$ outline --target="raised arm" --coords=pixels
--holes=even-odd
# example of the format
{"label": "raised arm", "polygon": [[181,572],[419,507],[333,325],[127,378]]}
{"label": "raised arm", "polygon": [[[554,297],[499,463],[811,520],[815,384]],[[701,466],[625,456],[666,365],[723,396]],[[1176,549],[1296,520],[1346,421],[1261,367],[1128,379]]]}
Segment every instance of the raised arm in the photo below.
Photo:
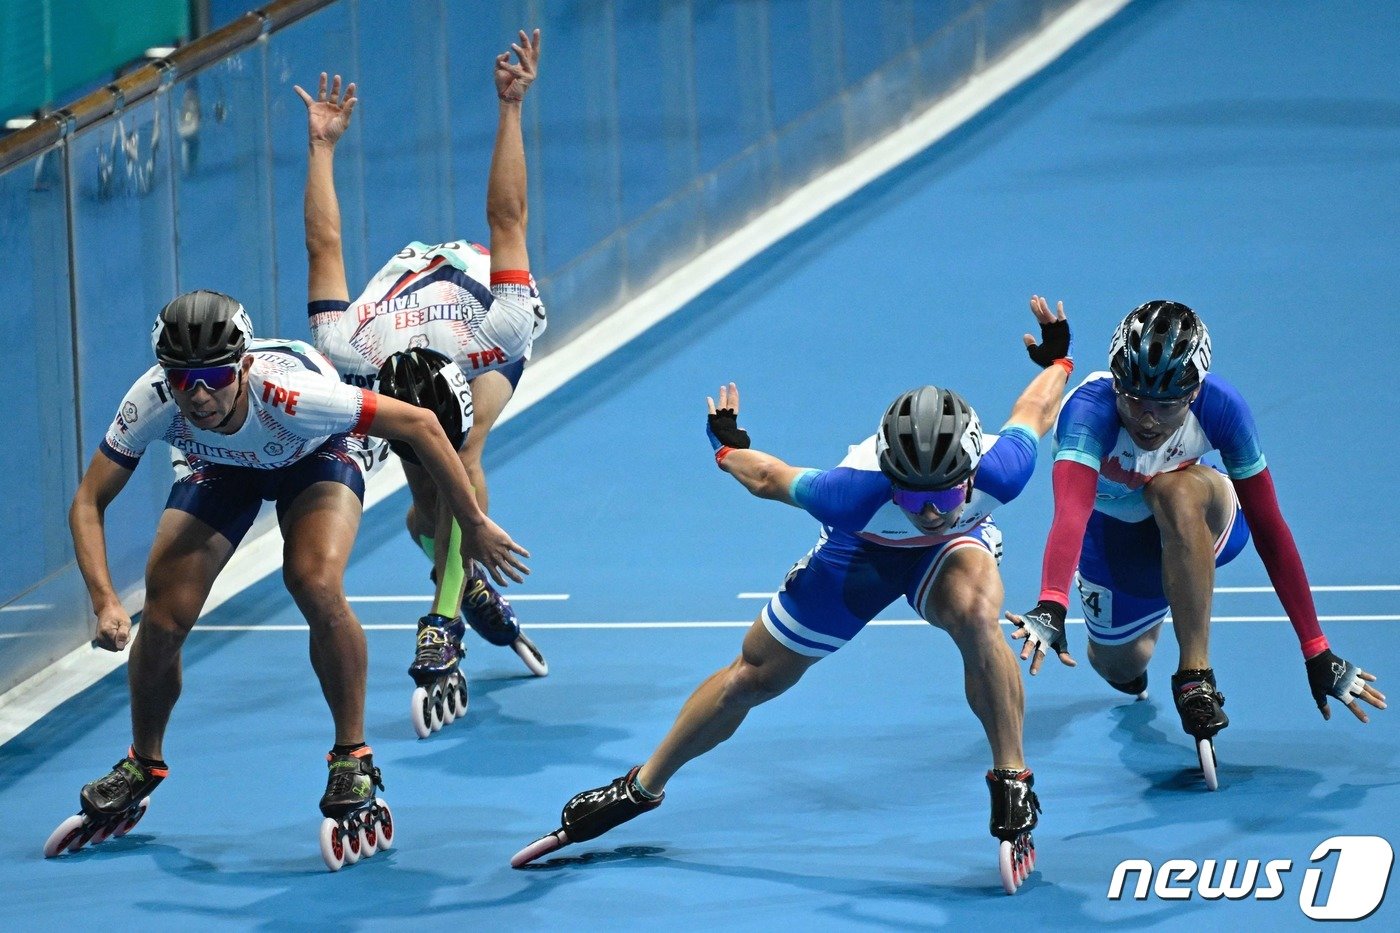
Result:
{"label": "raised arm", "polygon": [[353,82],[341,90],[341,76],[335,75],[327,93],[327,73],[321,73],[316,99],[298,85],[293,88],[308,108],[308,171],[304,199],[305,240],[308,257],[308,302],[328,300],[350,301],[343,257],[341,218],[334,183],[333,165],[335,146],[348,127],[357,99]]}
{"label": "raised arm", "polygon": [[707,432],[715,451],[715,459],[720,468],[734,477],[751,493],[757,497],[797,505],[790,496],[793,483],[805,470],[791,466],[774,456],[751,448],[748,433],[737,426],[739,395],[736,383],[720,387],[718,407],[713,398],[707,398],[709,414]]}
{"label": "raised arm", "polygon": [[105,510],[127,483],[133,471],[119,465],[100,452],[95,454],[81,480],[70,508],[69,522],[77,563],[88,590],[93,610],[97,617],[97,627],[94,645],[110,651],[121,651],[129,641],[131,622],[113,586],[108,565],[105,535]]}
{"label": "raised arm", "polygon": [[509,51],[498,55],[495,61],[494,76],[498,99],[498,123],[488,180],[486,210],[490,233],[491,272],[529,271],[527,243],[527,178],[521,121],[523,102],[527,90],[536,77],[540,52],[540,32],[537,28],[531,36],[520,30],[517,43],[510,46],[518,61],[511,63]]}

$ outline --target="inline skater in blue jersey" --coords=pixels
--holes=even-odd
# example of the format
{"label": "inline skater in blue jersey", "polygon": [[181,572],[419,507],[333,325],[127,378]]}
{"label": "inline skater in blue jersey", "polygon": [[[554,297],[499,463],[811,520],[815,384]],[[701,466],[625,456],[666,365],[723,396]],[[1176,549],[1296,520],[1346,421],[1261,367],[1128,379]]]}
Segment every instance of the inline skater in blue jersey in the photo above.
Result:
{"label": "inline skater in blue jersey", "polygon": [[[1238,555],[1253,532],[1256,547],[1298,637],[1311,693],[1324,718],[1330,718],[1328,696],[1341,700],[1364,723],[1368,719],[1358,700],[1384,710],[1385,697],[1371,685],[1375,677],[1333,654],[1321,630],[1298,548],[1283,518],[1250,409],[1236,388],[1210,370],[1213,355],[1206,325],[1192,309],[1178,302],[1157,300],[1132,310],[1116,329],[1109,351],[1110,370],[1092,373],[1066,397],[1055,427],[1054,516],[1045,551],[1040,602],[1023,616],[1009,615],[1035,675],[1049,650],[1073,666],[1064,631],[1071,577],[1075,576],[1087,624],[1089,661],[1114,688],[1145,700],[1148,667],[1169,608],[1180,653],[1171,688],[1184,730],[1195,739],[1207,787],[1218,787],[1213,737],[1228,724],[1208,650],[1214,571]],[[1224,471],[1199,462],[1212,451],[1219,451]]]}
{"label": "inline skater in blue jersey", "polygon": [[739,395],[735,384],[720,389],[718,404],[709,400],[709,431],[718,465],[754,495],[804,509],[824,525],[816,547],[793,566],[779,591],[749,629],[737,659],[705,680],[686,702],[672,728],[647,761],[603,787],[577,794],[564,808],[562,827],[520,851],[511,862],[517,868],[566,844],[589,840],[661,803],[666,785],[682,766],[732,736],[751,708],[785,693],[814,663],[840,649],[880,612],[902,596],[925,619],[951,636],[963,657],[967,699],[987,735],[993,764],[985,777],[992,797],[991,833],[999,839],[1002,881],[1012,894],[1035,864],[1031,831],[1040,808],[1022,750],[1023,692],[1015,658],[997,622],[1004,593],[998,570],[1002,536],[990,517],[993,510],[1017,497],[1033,473],[1039,438],[1050,426],[1071,369],[1069,324],[1037,295],[1030,304],[1043,332],[1041,344],[1025,337],[1030,356],[1044,369],[1021,394],[999,435],[984,435],[975,411],[954,391],[926,385],[901,394],[886,411],[875,434],[852,448],[842,464],[831,470],[802,469],[750,447],[748,434],[738,427]]}
{"label": "inline skater in blue jersey", "polygon": [[[309,276],[309,322],[313,343],[330,359],[345,381],[440,411],[484,511],[488,508],[486,476],[481,462],[487,435],[513,394],[536,340],[545,329],[545,309],[530,273],[527,245],[527,178],[521,122],[524,97],[537,76],[541,45],[539,29],[494,58],[494,79],[499,115],[485,197],[490,249],[466,240],[433,244],[411,242],[390,259],[351,301],[343,257],[340,213],[333,172],[334,149],[348,128],[357,102],[355,85],[321,74],[316,96],[295,87],[308,112],[308,167],[304,207]],[[477,562],[462,559],[459,531],[435,484],[406,445],[390,444],[401,459],[412,500],[405,520],[410,534],[432,562],[436,590],[429,612],[419,619],[414,657],[408,671],[416,684],[409,708],[416,733],[424,739],[466,711],[467,693],[461,639],[468,625],[490,644],[512,648],[532,674],[547,676],[547,659],[520,626],[512,605],[492,586],[492,578]]]}

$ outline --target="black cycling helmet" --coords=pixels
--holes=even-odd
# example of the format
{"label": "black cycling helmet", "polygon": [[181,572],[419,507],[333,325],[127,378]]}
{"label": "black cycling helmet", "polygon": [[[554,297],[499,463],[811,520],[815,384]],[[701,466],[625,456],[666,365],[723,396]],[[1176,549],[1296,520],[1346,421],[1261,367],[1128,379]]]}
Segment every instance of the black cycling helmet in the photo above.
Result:
{"label": "black cycling helmet", "polygon": [[[433,411],[454,449],[459,449],[471,424],[472,413],[471,394],[466,375],[446,356],[431,349],[415,348],[393,353],[379,369],[379,393]],[[418,464],[419,460],[411,445],[401,441],[389,440],[389,447],[407,462]]]}
{"label": "black cycling helmet", "polygon": [[230,296],[215,291],[198,290],[178,296],[161,310],[152,331],[152,345],[159,365],[169,368],[193,368],[237,363],[245,355],[247,343],[253,336],[251,321],[243,306]]}
{"label": "black cycling helmet", "polygon": [[982,455],[982,430],[976,413],[958,393],[933,386],[924,386],[904,392],[889,406],[880,423],[876,445],[880,469],[897,485],[905,488],[935,490],[952,488],[967,479],[977,467]]}
{"label": "black cycling helmet", "polygon": [[1198,388],[1209,369],[1211,358],[1211,343],[1205,324],[1191,308],[1174,301],[1154,300],[1140,306],[1126,316],[1114,334],[1109,351],[1109,362],[1115,386],[1120,392],[1140,398],[1167,400],[1182,398]]}

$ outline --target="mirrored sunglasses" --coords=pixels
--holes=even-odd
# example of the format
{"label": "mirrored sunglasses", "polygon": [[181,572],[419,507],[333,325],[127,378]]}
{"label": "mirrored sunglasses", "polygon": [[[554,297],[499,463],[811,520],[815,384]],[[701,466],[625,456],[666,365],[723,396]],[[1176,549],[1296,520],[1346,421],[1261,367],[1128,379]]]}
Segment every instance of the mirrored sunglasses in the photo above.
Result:
{"label": "mirrored sunglasses", "polygon": [[945,515],[955,511],[966,502],[967,492],[966,483],[944,490],[909,490],[898,488],[893,489],[893,501],[903,509],[913,514],[921,514],[926,506],[930,506],[937,512]]}
{"label": "mirrored sunglasses", "polygon": [[227,388],[237,380],[239,365],[235,363],[212,367],[190,368],[166,368],[165,374],[172,389],[184,392],[193,390],[200,382],[211,392]]}

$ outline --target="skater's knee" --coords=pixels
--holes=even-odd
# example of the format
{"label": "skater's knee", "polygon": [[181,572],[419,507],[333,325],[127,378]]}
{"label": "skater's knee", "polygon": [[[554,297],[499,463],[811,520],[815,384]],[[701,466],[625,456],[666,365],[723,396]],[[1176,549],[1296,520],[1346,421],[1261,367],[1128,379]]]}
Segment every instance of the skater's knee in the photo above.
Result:
{"label": "skater's knee", "polygon": [[775,698],[791,687],[800,675],[779,669],[777,664],[755,664],[741,656],[727,669],[720,698],[721,704],[727,708],[751,708]]}
{"label": "skater's knee", "polygon": [[345,599],[342,578],[336,569],[317,566],[312,562],[296,562],[284,566],[284,582],[289,593],[308,620],[336,617],[344,614],[348,605]]}
{"label": "skater's knee", "polygon": [[994,594],[987,589],[971,588],[957,588],[943,594],[944,598],[925,607],[924,616],[932,624],[946,631],[959,643],[992,640],[1000,641],[1002,636],[998,618],[1000,607],[1000,592]]}
{"label": "skater's knee", "polygon": [[1185,540],[1207,525],[1207,512],[1211,499],[1211,489],[1208,481],[1188,470],[1156,476],[1144,489],[1144,499],[1152,511],[1164,540]]}
{"label": "skater's knee", "polygon": [[1146,670],[1151,657],[1151,645],[1145,645],[1135,641],[1125,645],[1105,646],[1089,640],[1087,650],[1088,658],[1092,667],[1102,678],[1111,683],[1126,683],[1135,680]]}

